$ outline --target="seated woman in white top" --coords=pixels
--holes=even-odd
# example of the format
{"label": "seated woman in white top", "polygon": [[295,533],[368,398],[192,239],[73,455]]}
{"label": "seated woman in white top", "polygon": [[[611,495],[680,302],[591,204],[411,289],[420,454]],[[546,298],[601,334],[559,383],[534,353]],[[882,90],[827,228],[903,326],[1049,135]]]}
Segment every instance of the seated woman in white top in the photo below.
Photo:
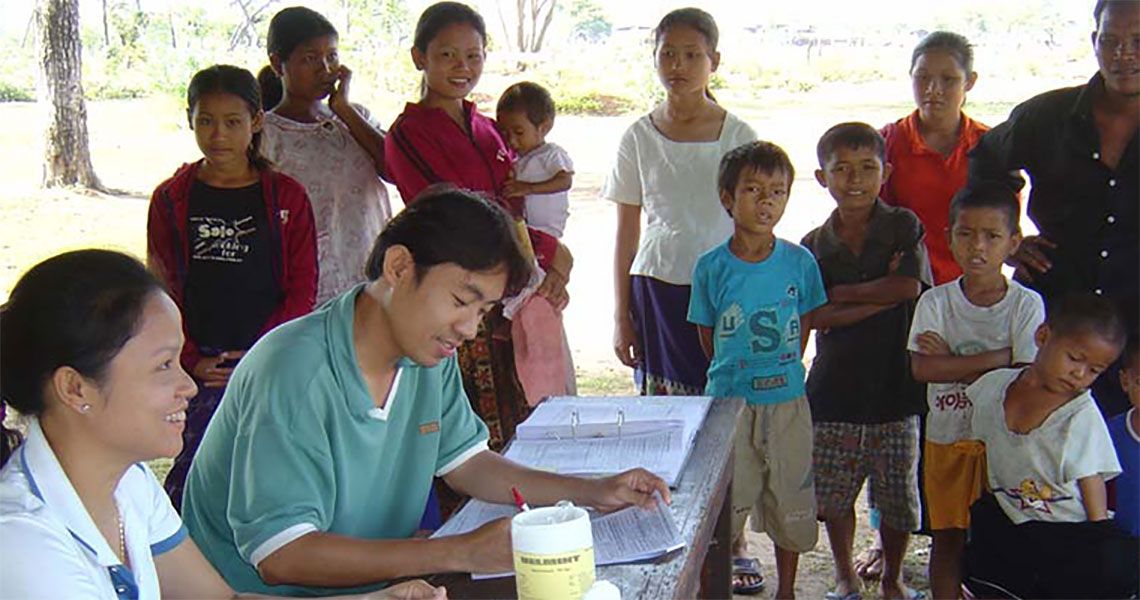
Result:
{"label": "seated woman in white top", "polygon": [[[57,256],[35,266],[20,279],[0,313],[0,397],[30,419],[25,442],[13,450],[10,430],[2,436],[5,463],[0,476],[0,598],[88,599],[228,598],[237,597],[199,552],[152,472],[142,461],[178,454],[187,403],[196,393],[196,387],[177,360],[183,341],[179,310],[144,266],[129,256],[109,251],[81,250]],[[441,598],[446,592],[421,581],[410,581],[373,594],[370,598]]]}

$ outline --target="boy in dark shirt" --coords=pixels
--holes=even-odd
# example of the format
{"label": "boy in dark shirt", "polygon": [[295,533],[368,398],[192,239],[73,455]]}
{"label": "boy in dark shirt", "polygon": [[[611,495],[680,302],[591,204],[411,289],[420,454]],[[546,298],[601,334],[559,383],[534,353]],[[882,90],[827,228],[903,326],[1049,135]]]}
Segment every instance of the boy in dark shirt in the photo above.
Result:
{"label": "boy in dark shirt", "polygon": [[901,564],[910,533],[921,525],[917,479],[919,418],[925,403],[923,389],[911,378],[907,354],[908,331],[917,297],[931,279],[920,220],[908,209],[887,206],[878,199],[879,189],[891,170],[884,160],[884,140],[874,128],[862,123],[844,123],[827,130],[816,148],[821,167],[815,176],[839,205],[826,222],[802,240],[818,261],[830,302],[817,310],[811,324],[817,331],[817,354],[808,377],[807,390],[815,432],[813,460],[819,513],[827,528],[835,564],[837,588],[829,597],[856,598],[860,584],[851,559],[855,523],[854,502],[866,478],[871,482],[871,503],[881,511],[884,566],[881,582],[883,598],[911,598],[916,594],[901,583]]}

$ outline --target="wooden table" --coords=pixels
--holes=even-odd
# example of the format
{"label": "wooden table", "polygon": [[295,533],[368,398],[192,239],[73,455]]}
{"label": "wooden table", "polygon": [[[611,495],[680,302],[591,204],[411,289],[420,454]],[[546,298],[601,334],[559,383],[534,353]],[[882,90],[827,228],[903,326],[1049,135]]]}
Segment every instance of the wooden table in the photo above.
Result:
{"label": "wooden table", "polygon": [[[604,566],[597,568],[597,579],[610,581],[621,590],[623,600],[689,598],[731,598],[731,490],[733,471],[733,441],[744,403],[738,398],[718,398],[713,401],[704,425],[695,438],[694,447],[673,493],[673,510],[685,547],[653,562]],[[449,599],[516,598],[514,577],[475,581],[465,574],[449,574],[432,577],[432,584],[447,586]]]}

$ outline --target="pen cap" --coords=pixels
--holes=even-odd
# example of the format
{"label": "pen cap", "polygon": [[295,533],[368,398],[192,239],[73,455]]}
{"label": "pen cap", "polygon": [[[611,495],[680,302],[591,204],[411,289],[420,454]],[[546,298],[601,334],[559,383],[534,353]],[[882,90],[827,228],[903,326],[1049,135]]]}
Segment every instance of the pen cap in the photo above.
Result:
{"label": "pen cap", "polygon": [[511,525],[512,543],[518,598],[528,600],[580,600],[595,582],[595,567],[592,532],[588,512],[564,500],[554,506],[533,509],[513,516]]}

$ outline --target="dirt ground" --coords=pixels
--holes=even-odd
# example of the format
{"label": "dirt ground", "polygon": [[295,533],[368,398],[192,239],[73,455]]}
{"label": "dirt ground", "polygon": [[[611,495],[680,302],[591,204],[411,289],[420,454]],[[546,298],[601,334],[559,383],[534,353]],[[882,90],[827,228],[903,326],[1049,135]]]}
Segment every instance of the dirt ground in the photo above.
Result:
{"label": "dirt ground", "polygon": [[[814,550],[800,556],[796,589],[797,597],[807,599],[823,599],[828,591],[834,588],[832,561],[826,530],[821,523],[819,530],[819,539]],[[912,536],[903,566],[904,583],[914,589],[924,591],[929,598],[927,574],[930,538],[923,536]],[[735,598],[774,598],[776,579],[773,545],[767,536],[747,531],[751,555],[759,557],[762,564],[762,571],[766,581],[765,590],[756,596],[735,596]],[[866,493],[859,497],[857,504],[857,527],[855,539],[855,556],[872,543],[873,534],[867,524]],[[878,600],[881,596],[877,581],[864,581],[862,596],[866,600]]]}

